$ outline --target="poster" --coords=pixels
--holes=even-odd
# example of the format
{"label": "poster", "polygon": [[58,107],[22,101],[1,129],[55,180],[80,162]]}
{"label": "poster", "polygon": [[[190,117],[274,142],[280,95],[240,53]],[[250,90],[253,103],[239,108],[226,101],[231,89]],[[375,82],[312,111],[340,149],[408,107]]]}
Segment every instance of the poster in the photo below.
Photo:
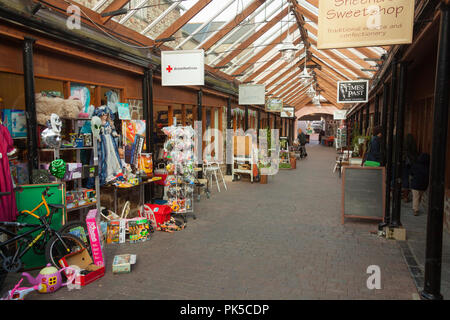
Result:
{"label": "poster", "polygon": [[161,51],[161,64],[162,86],[176,86],[199,85],[204,85],[204,50],[179,50],[175,51]]}
{"label": "poster", "polygon": [[139,158],[140,152],[146,148],[145,144],[146,124],[144,120],[131,120],[127,121],[122,121],[122,125],[123,145],[125,161],[126,163],[131,164],[137,159]]}
{"label": "poster", "polygon": [[130,108],[128,103],[116,103],[118,110],[119,119],[124,120],[131,120]]}
{"label": "poster", "polygon": [[361,80],[359,81],[338,81],[337,90],[337,103],[363,103],[368,102],[369,86],[369,80]]}
{"label": "poster", "polygon": [[318,38],[317,45],[318,49],[347,48],[369,46],[384,46],[398,44],[412,44],[414,16],[414,1],[410,0],[378,0],[374,1],[362,0],[321,0],[319,3],[318,26]]}
{"label": "poster", "polygon": [[284,107],[283,106],[282,111],[280,116],[283,118],[291,118],[295,116],[295,114],[294,107]]}
{"label": "poster", "polygon": [[271,112],[282,112],[283,108],[283,100],[281,99],[267,99],[265,107],[266,111]]}
{"label": "poster", "polygon": [[239,85],[239,105],[264,105],[265,103],[265,85],[261,84],[257,84],[259,85]]}

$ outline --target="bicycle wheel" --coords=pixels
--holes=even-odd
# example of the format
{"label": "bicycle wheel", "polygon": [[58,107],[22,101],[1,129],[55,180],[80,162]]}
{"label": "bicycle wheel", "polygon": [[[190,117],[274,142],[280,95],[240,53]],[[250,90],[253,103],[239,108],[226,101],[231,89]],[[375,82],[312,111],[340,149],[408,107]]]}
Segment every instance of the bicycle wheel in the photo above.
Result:
{"label": "bicycle wheel", "polygon": [[82,240],[85,246],[88,250],[90,253],[91,249],[89,235],[86,223],[85,223],[81,221],[73,221],[75,222],[70,222],[65,225],[61,228],[59,232],[62,234],[71,234],[77,237],[81,240]]}
{"label": "bicycle wheel", "polygon": [[3,287],[3,284],[5,279],[6,279],[8,272],[6,272],[3,268],[3,259],[4,258],[0,257],[0,291]]}
{"label": "bicycle wheel", "polygon": [[68,254],[73,253],[86,248],[82,240],[75,236],[70,234],[60,234],[62,241],[56,236],[52,237],[46,246],[45,256],[48,262],[60,270],[61,267],[58,261]]}

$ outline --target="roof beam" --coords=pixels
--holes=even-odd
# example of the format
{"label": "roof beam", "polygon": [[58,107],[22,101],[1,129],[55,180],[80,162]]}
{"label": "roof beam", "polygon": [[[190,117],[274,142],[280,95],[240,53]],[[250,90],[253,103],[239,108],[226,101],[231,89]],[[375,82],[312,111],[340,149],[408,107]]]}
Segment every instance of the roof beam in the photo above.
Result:
{"label": "roof beam", "polygon": [[236,15],[234,19],[229,22],[228,24],[223,27],[215,34],[211,37],[206,40],[202,47],[205,51],[212,47],[218,40],[230,32],[246,18],[261,6],[266,0],[254,0],[251,4],[244,9],[240,14]]}
{"label": "roof beam", "polygon": [[[196,15],[213,0],[198,0],[194,5],[173,23],[164,31],[157,37],[157,41],[159,39],[169,38],[175,34],[178,31]],[[157,44],[158,47],[162,45],[162,42],[161,42]]]}
{"label": "roof beam", "polygon": [[[279,36],[275,39],[272,42],[257,53],[249,60],[241,66],[238,70],[234,72],[235,75],[240,74],[247,70],[249,68],[256,62],[265,55],[277,45],[281,43],[287,36],[288,35],[288,31],[284,31],[282,35]],[[289,28],[289,33],[293,33],[297,27],[294,25]]]}
{"label": "roof beam", "polygon": [[267,23],[259,30],[247,39],[240,44],[236,49],[231,52],[218,63],[217,66],[224,66],[234,58],[239,55],[242,51],[249,47],[258,39],[281,20],[284,17],[288,14],[288,8],[283,9],[277,16]]}
{"label": "roof beam", "polygon": [[[102,14],[109,12],[115,11],[121,9],[127,4],[131,1],[129,0],[115,0],[107,6],[101,13]],[[102,24],[104,24],[110,20],[113,16],[108,16],[104,17],[101,17]]]}
{"label": "roof beam", "polygon": [[297,6],[298,8],[298,6],[297,2],[293,0],[289,0],[290,2],[293,6],[293,13],[297,22],[298,27],[300,31],[301,37],[306,48],[309,48],[311,44],[310,43],[308,39],[308,34],[304,27],[305,23],[305,21],[303,17],[299,12]]}

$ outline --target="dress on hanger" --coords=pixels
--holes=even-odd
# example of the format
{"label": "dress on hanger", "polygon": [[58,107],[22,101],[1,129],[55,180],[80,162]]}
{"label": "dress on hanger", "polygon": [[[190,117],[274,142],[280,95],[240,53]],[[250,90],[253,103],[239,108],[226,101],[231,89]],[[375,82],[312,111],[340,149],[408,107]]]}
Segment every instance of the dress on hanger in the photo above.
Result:
{"label": "dress on hanger", "polygon": [[10,195],[0,197],[0,221],[6,221],[11,222],[16,221],[17,215],[17,209],[12,179],[10,171],[9,161],[7,153],[11,152],[14,148],[13,141],[10,134],[8,130],[4,125],[0,124],[0,192],[10,192]]}

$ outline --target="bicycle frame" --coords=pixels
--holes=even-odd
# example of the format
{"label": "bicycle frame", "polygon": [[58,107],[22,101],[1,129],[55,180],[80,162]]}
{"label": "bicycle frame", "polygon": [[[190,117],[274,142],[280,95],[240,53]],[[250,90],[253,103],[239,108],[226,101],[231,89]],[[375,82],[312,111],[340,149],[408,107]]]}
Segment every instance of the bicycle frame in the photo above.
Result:
{"label": "bicycle frame", "polygon": [[24,227],[34,227],[34,228],[22,234],[18,235],[5,229],[0,227],[0,231],[7,234],[13,237],[8,240],[0,243],[0,253],[3,259],[7,258],[4,254],[3,248],[6,248],[6,246],[17,241],[18,240],[24,238],[33,233],[37,231],[42,230],[19,254],[20,249],[19,245],[14,255],[14,259],[18,258],[21,259],[24,254],[31,248],[32,248],[35,243],[49,230],[45,224],[38,224],[40,225],[30,224],[16,223],[12,222],[6,223],[4,222],[0,224],[7,225],[14,225]]}
{"label": "bicycle frame", "polygon": [[46,217],[50,214],[50,211],[46,200],[44,195],[42,193],[42,202],[31,211],[25,210],[21,211],[21,213],[26,213],[40,220],[41,218],[41,217],[33,213],[37,210],[44,205],[46,209],[47,212]]}

